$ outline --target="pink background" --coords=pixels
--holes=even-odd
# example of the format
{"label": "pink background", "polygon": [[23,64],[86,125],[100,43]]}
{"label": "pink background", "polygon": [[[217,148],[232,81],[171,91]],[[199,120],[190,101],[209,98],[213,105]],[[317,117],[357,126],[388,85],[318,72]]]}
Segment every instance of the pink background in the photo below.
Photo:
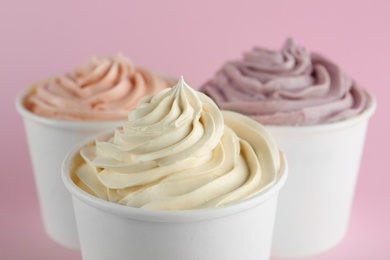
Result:
{"label": "pink background", "polygon": [[257,45],[278,49],[289,34],[310,49],[319,51],[339,63],[345,71],[372,92],[377,98],[379,105],[377,112],[371,121],[359,178],[349,231],[344,241],[330,252],[311,258],[317,260],[334,259],[390,259],[390,209],[390,172],[384,163],[388,156],[385,147],[389,147],[390,117],[389,87],[390,63],[390,1],[234,1],[178,1],[62,1],[23,1],[1,0],[0,5],[0,81],[3,91],[0,96],[1,136],[0,160],[4,171],[0,200],[0,259],[62,259],[73,260],[82,259],[79,252],[65,249],[53,243],[43,231],[21,117],[14,110],[15,95],[31,83],[46,76],[65,72],[94,54],[107,55],[122,52],[139,64],[163,72],[175,75],[184,75],[186,80],[196,88],[210,76],[227,59],[239,57],[243,51]]}

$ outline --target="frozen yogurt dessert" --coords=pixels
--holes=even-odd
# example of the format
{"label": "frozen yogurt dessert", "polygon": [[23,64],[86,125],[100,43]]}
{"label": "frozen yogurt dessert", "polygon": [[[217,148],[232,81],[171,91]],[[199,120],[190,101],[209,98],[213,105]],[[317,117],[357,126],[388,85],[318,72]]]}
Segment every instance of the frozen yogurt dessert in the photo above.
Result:
{"label": "frozen yogurt dessert", "polygon": [[244,53],[242,60],[230,61],[223,65],[216,75],[202,86],[201,90],[213,99],[221,109],[236,111],[250,116],[261,123],[269,125],[311,125],[338,121],[355,116],[363,111],[367,106],[369,99],[365,91],[354,81],[347,76],[338,65],[318,53],[309,51],[303,47],[298,45],[290,38],[285,43],[281,50],[270,50],[256,47],[252,51]]}
{"label": "frozen yogurt dessert", "polygon": [[81,65],[72,71],[65,75],[60,75],[37,84],[32,88],[32,92],[26,100],[26,107],[34,113],[44,117],[77,121],[96,121],[119,120],[125,119],[129,109],[134,108],[138,101],[141,97],[155,93],[160,90],[167,87],[172,87],[174,83],[168,78],[157,75],[150,71],[136,66],[124,55],[119,54],[111,57],[92,57],[88,59],[86,63]]}
{"label": "frozen yogurt dessert", "polygon": [[80,148],[79,158],[74,160],[74,182],[83,190],[104,200],[132,207],[163,210],[183,210],[223,206],[252,196],[275,184],[280,169],[281,159],[276,143],[260,124],[249,118],[233,112],[221,112],[215,103],[207,96],[192,89],[181,79],[174,87],[162,90],[156,94],[141,99],[135,109],[129,111],[127,120],[121,128],[98,138],[94,142]]}
{"label": "frozen yogurt dessert", "polygon": [[312,52],[297,44],[292,39],[288,39],[280,50],[269,50],[262,48],[256,48],[244,54],[242,59],[226,62],[213,78],[201,86],[201,90],[215,101],[221,109],[232,110],[249,116],[266,126],[287,158],[290,174],[285,186],[278,196],[278,202],[272,246],[272,257],[287,258],[309,257],[326,251],[341,242],[347,231],[354,194],[369,118],[373,115],[376,105],[375,98],[344,73],[338,65],[320,54]]}
{"label": "frozen yogurt dessert", "polygon": [[90,57],[86,63],[65,74],[42,80],[26,88],[16,99],[15,105],[17,110],[23,119],[40,205],[44,227],[49,237],[61,245],[70,248],[79,248],[79,237],[77,232],[72,198],[61,181],[61,164],[68,151],[76,144],[86,138],[99,132],[121,126],[126,118],[128,110],[134,108],[141,97],[155,93],[164,88],[172,87],[175,81],[170,81],[176,77],[158,75],[150,71],[134,65],[128,58],[120,54],[110,57]]}

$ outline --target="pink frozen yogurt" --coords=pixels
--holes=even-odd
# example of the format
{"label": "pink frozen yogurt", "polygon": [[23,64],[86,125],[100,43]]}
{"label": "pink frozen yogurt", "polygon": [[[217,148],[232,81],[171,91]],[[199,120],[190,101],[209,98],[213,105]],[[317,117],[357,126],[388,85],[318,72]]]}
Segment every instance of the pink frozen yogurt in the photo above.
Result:
{"label": "pink frozen yogurt", "polygon": [[202,86],[201,90],[212,98],[223,109],[236,111],[250,116],[261,123],[271,125],[310,125],[338,121],[355,116],[364,110],[369,100],[368,95],[357,83],[352,80],[334,63],[318,53],[311,52],[296,44],[292,39],[288,39],[280,51],[273,51],[256,47],[252,51],[244,53],[242,60],[228,62],[218,71],[214,77]]}
{"label": "pink frozen yogurt", "polygon": [[174,85],[169,79],[158,75],[148,70],[137,67],[126,57],[122,55],[118,55],[110,57],[92,57],[88,59],[86,63],[78,67],[73,71],[65,75],[58,76],[33,86],[33,93],[27,98],[26,107],[33,112],[39,115],[46,117],[76,121],[81,120],[92,121],[117,120],[126,119],[128,110],[134,108],[141,97],[152,94],[166,88]]}

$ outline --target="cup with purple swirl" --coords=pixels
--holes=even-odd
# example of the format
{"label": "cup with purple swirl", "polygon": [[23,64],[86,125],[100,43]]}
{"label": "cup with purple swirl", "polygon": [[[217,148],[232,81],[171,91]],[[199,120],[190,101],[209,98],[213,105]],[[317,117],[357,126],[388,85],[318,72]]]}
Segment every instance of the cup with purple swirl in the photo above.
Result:
{"label": "cup with purple swirl", "polygon": [[321,253],[337,245],[343,238],[347,230],[368,122],[375,110],[376,104],[374,97],[344,73],[338,65],[322,55],[308,50],[295,43],[293,39],[288,39],[280,50],[270,50],[258,47],[244,54],[242,59],[226,62],[216,74],[201,87],[201,91],[211,97],[221,109],[232,110],[249,116],[264,125],[274,137],[280,148],[285,154],[289,163],[289,178],[284,189],[280,192],[275,228],[272,255],[278,257],[303,257]]}

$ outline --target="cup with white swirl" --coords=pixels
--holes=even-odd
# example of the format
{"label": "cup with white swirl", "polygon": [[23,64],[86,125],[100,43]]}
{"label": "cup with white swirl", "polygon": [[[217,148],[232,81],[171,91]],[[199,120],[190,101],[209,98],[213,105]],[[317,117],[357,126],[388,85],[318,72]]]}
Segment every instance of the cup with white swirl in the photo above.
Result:
{"label": "cup with white swirl", "polygon": [[63,163],[62,177],[65,185],[72,194],[83,260],[159,259],[179,260],[212,259],[269,259],[278,193],[287,178],[286,161],[280,153],[274,140],[263,127],[254,120],[234,112],[220,111],[214,102],[205,95],[192,89],[181,79],[172,89],[165,89],[154,95],[142,99],[134,110],[129,111],[127,121],[119,128],[84,141],[69,152]]}
{"label": "cup with white swirl", "polygon": [[242,113],[265,125],[289,160],[289,179],[279,197],[272,254],[277,257],[303,257],[317,254],[330,249],[342,241],[348,227],[349,219],[368,122],[375,110],[376,104],[375,100],[368,92],[347,76],[334,62],[315,52],[311,52],[295,43],[292,39],[288,39],[281,50],[270,50],[262,48],[256,48],[244,54],[242,59],[225,63],[215,76],[203,85],[201,90],[213,99],[221,108]]}
{"label": "cup with white swirl", "polygon": [[163,77],[144,69],[136,67],[129,59],[122,55],[117,55],[110,57],[91,57],[87,62],[68,74],[54,77],[34,84],[18,96],[16,100],[16,108],[23,118],[25,129],[44,227],[50,238],[62,245],[69,248],[79,248],[78,236],[75,222],[71,197],[63,185],[61,178],[61,163],[66,154],[76,143],[89,136],[105,130],[120,126],[126,118],[127,111],[133,107],[141,97],[154,93],[163,88],[170,87],[174,84],[169,77]]}

